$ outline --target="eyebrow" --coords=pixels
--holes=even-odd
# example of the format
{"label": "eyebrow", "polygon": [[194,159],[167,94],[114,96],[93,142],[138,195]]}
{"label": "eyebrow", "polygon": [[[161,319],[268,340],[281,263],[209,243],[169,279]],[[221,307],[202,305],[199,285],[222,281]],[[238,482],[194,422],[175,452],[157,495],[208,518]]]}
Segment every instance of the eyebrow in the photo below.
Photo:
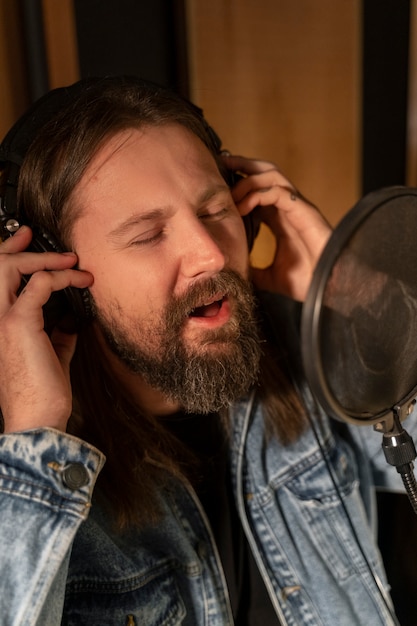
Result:
{"label": "eyebrow", "polygon": [[131,228],[147,222],[154,221],[160,219],[166,215],[169,209],[169,207],[164,208],[160,207],[146,212],[136,213],[119,225],[107,235],[107,239],[116,239],[128,233]]}
{"label": "eyebrow", "polygon": [[[107,239],[117,239],[128,233],[131,228],[145,223],[159,220],[165,217],[171,210],[170,204],[164,207],[160,207],[147,211],[134,214],[114,229],[107,235]],[[229,191],[227,184],[226,183],[212,186],[209,187],[202,192],[197,202],[198,205],[203,205],[209,201],[215,196]]]}

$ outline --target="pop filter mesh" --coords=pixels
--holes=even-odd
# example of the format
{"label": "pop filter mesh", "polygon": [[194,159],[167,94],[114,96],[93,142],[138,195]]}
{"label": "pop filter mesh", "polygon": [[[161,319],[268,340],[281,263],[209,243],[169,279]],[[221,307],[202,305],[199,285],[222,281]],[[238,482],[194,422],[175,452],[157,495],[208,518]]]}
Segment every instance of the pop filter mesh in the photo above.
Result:
{"label": "pop filter mesh", "polygon": [[[333,260],[330,266],[325,257],[322,264],[327,276],[323,291],[315,344],[318,354],[309,369],[321,363],[322,375],[321,383],[328,387],[324,393],[325,399],[340,406],[343,413],[353,418],[366,421],[386,413],[412,393],[417,385],[417,191],[411,194],[392,197],[379,204],[376,210],[366,209],[366,217],[358,223],[343,243],[341,252],[334,256],[334,247],[328,250]],[[317,396],[324,396],[321,388]]]}

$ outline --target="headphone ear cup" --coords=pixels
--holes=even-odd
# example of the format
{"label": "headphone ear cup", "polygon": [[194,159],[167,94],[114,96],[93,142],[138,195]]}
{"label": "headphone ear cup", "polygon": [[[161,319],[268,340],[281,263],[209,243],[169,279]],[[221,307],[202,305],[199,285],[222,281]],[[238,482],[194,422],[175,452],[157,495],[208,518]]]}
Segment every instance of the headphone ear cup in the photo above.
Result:
{"label": "headphone ear cup", "polygon": [[[259,232],[261,221],[256,206],[250,213],[242,218],[244,223],[248,246],[249,251],[253,249],[254,242]],[[242,177],[239,173],[231,171],[228,174],[228,179],[227,181],[230,187],[233,187]]]}
{"label": "headphone ear cup", "polygon": [[[88,289],[69,288],[53,293],[44,307],[45,330],[50,333],[55,326],[59,325],[68,332],[77,332],[91,317],[92,310],[91,299]],[[26,222],[25,216],[20,216],[17,207],[17,183],[20,169],[18,165],[10,162],[4,170],[4,177],[0,190],[0,238],[12,236],[19,226]],[[49,252],[63,253],[63,249],[51,235],[45,232],[41,232],[32,226],[33,236],[27,251],[40,253]],[[26,285],[30,277],[24,275],[20,291]]]}
{"label": "headphone ear cup", "polygon": [[[255,240],[259,232],[261,221],[257,212],[256,208],[248,215],[243,217],[249,252],[251,251]],[[220,138],[216,132],[205,120],[202,109],[198,108],[193,105],[198,112],[210,137],[212,143],[216,152],[220,154],[222,143]],[[233,187],[243,176],[237,172],[229,170],[224,174],[229,187]]]}
{"label": "headphone ear cup", "polygon": [[[57,326],[63,330],[71,333],[76,332],[90,320],[92,316],[92,306],[91,297],[88,289],[81,289],[69,287],[59,291],[53,292],[48,301],[43,308],[45,330],[48,334]],[[34,231],[32,241],[27,250],[38,253],[47,252],[55,252],[62,253],[63,251],[50,235],[46,233],[41,233]],[[30,277],[25,275],[22,280],[22,287],[27,283]]]}

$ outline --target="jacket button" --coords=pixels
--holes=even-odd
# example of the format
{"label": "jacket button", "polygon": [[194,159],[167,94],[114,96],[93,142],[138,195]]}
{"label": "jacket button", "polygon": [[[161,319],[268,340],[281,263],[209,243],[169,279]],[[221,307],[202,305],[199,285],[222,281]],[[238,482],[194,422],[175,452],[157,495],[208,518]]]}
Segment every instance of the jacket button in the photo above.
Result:
{"label": "jacket button", "polygon": [[64,485],[73,491],[77,490],[86,485],[89,481],[89,477],[88,472],[84,465],[80,463],[72,463],[64,468],[62,474],[62,478]]}

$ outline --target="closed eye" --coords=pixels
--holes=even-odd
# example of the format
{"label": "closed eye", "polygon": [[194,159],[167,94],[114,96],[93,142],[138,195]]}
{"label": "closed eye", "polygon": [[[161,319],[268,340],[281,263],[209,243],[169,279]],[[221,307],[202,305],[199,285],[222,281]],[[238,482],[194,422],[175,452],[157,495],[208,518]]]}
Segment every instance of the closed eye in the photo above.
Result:
{"label": "closed eye", "polygon": [[206,220],[210,220],[215,221],[220,220],[227,216],[229,213],[229,208],[227,207],[223,207],[219,210],[215,210],[217,211],[202,213],[198,215],[199,219]]}
{"label": "closed eye", "polygon": [[164,230],[160,229],[157,230],[155,229],[142,234],[140,237],[136,238],[129,243],[130,246],[141,246],[150,245],[156,243],[162,239],[164,235]]}

